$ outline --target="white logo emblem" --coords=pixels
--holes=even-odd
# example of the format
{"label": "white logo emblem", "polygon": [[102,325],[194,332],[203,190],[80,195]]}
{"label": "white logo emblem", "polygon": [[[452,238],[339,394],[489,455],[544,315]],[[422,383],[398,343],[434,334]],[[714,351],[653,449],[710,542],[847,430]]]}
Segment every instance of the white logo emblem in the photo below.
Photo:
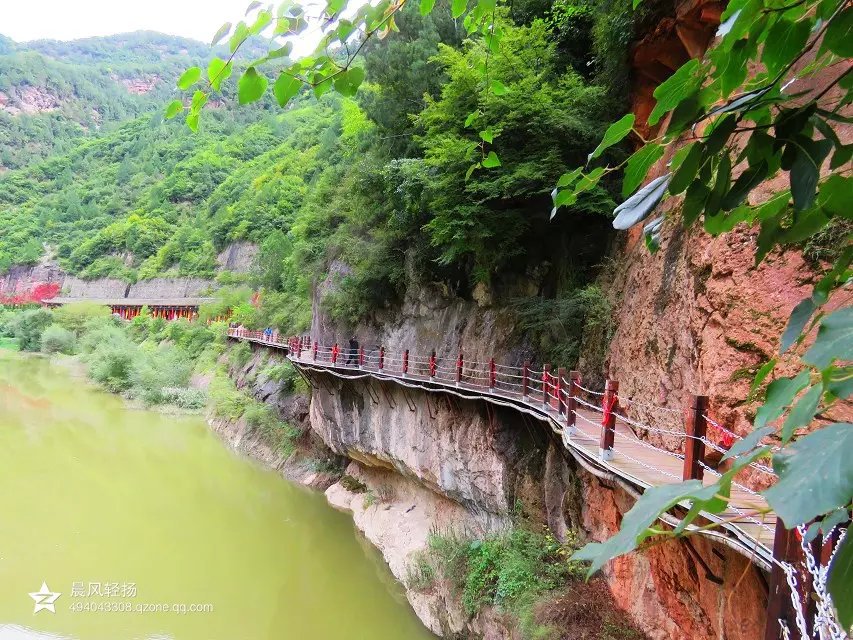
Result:
{"label": "white logo emblem", "polygon": [[35,601],[34,614],[44,609],[49,611],[55,613],[55,603],[62,593],[51,592],[48,586],[43,582],[39,591],[29,593],[29,596]]}

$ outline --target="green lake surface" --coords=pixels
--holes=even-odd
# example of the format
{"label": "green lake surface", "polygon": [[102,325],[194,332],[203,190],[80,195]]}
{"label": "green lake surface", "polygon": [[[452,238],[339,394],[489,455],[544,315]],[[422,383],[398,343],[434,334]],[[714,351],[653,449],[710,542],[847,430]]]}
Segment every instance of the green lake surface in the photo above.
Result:
{"label": "green lake surface", "polygon": [[99,391],[50,360],[0,350],[0,639],[165,640],[369,639],[376,640],[435,638],[418,622],[378,553],[356,534],[350,517],[328,507],[322,494],[299,487],[227,448],[198,416],[175,416],[127,408],[121,398]]}

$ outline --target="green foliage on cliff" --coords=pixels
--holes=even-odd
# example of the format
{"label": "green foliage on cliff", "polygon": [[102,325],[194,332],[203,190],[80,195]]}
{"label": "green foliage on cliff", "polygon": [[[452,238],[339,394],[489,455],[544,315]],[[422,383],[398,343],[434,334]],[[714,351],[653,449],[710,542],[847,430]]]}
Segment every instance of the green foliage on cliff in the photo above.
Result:
{"label": "green foliage on cliff", "polygon": [[445,580],[461,600],[468,615],[473,617],[485,607],[495,606],[511,615],[525,638],[548,637],[547,630],[537,626],[534,620],[533,609],[548,593],[567,586],[570,582],[582,580],[586,567],[580,563],[567,562],[567,558],[579,545],[572,534],[566,542],[559,543],[545,526],[539,531],[529,523],[520,521],[506,530],[477,539],[451,532],[435,532],[430,535],[428,549],[421,553],[413,562],[408,581],[410,588],[423,590],[430,588],[437,579]]}

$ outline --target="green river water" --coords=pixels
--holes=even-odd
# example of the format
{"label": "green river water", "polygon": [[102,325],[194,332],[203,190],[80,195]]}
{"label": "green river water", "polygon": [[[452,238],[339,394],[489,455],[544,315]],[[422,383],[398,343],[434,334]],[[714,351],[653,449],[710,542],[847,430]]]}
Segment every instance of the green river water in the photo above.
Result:
{"label": "green river water", "polygon": [[228,449],[198,416],[178,417],[127,408],[120,398],[98,391],[49,360],[0,350],[0,639],[109,640],[425,639],[434,637],[420,625],[376,551],[356,535],[350,517],[330,509],[321,494],[298,487]]}

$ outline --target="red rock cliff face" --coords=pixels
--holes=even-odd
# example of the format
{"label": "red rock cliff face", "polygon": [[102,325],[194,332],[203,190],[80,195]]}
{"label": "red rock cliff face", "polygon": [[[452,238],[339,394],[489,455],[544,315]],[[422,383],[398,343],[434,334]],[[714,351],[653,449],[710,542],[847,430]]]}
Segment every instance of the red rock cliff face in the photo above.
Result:
{"label": "red rock cliff face", "polygon": [[[604,568],[604,576],[617,606],[625,610],[648,637],[654,640],[677,639],[703,640],[722,639],[754,640],[763,636],[767,593],[766,581],[761,570],[738,553],[704,539],[694,538],[690,542],[670,541],[615,559]],[[593,539],[602,541],[616,533],[623,514],[633,506],[634,498],[618,487],[614,487],[586,473],[581,473],[583,502],[583,526]]]}

